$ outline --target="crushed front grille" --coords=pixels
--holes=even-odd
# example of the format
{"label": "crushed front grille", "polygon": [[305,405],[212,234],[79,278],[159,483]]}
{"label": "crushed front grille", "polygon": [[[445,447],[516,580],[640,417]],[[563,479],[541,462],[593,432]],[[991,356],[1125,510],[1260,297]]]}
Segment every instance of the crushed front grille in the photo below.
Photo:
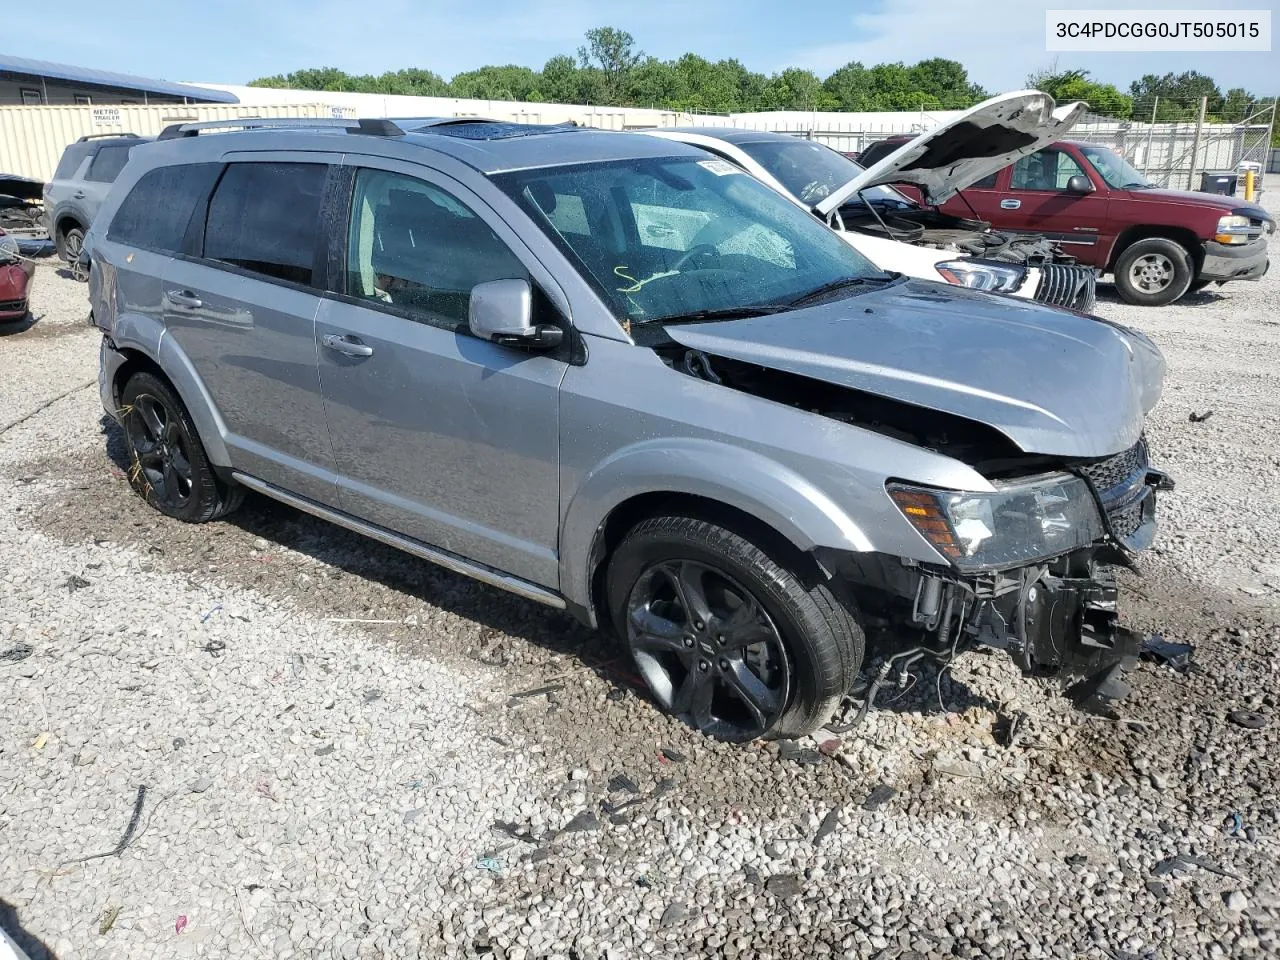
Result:
{"label": "crushed front grille", "polygon": [[1110,458],[1082,466],[1080,470],[1090,480],[1102,499],[1107,501],[1109,493],[1119,493],[1127,490],[1134,475],[1140,471],[1145,472],[1149,463],[1145,440],[1141,438],[1138,443],[1127,450]]}
{"label": "crushed front grille", "polygon": [[1056,306],[1062,306],[1086,312],[1093,309],[1096,299],[1096,273],[1092,267],[1061,264],[1045,264],[1040,266],[1041,278],[1035,294],[1036,301]]}
{"label": "crushed front grille", "polygon": [[1137,548],[1142,537],[1135,538],[1149,517],[1148,502],[1153,490],[1145,483],[1150,461],[1144,437],[1134,446],[1112,457],[1079,467],[1078,471],[1090,481],[1113,534],[1122,542]]}
{"label": "crushed front grille", "polygon": [[26,307],[27,300],[11,300],[9,301],[0,301],[0,312],[17,311]]}

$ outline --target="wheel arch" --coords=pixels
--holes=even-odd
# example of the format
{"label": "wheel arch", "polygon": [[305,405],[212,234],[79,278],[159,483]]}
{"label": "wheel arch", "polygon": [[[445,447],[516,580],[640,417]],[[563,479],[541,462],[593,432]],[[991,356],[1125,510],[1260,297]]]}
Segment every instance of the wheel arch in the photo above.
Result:
{"label": "wheel arch", "polygon": [[111,387],[113,399],[118,407],[124,384],[136,373],[149,372],[160,378],[172,388],[182,402],[195,425],[209,462],[218,470],[230,470],[232,465],[225,441],[225,427],[203,382],[199,377],[190,361],[172,339],[162,334],[151,348],[137,341],[118,343],[114,348],[125,360],[117,369]]}
{"label": "wheel arch", "polygon": [[826,576],[812,553],[818,546],[865,552],[873,547],[862,529],[820,490],[787,468],[757,453],[705,440],[655,440],[639,444],[610,458],[586,477],[568,505],[561,524],[560,591],[573,611],[593,627],[600,623],[602,577],[612,550],[629,529],[642,520],[657,515],[691,516],[724,526],[816,578]]}
{"label": "wheel arch", "polygon": [[1177,243],[1185,249],[1191,259],[1194,277],[1198,276],[1203,264],[1204,254],[1201,240],[1193,230],[1183,227],[1164,225],[1135,225],[1127,228],[1118,236],[1112,249],[1107,268],[1112,273],[1122,254],[1136,242],[1148,239],[1166,239]]}

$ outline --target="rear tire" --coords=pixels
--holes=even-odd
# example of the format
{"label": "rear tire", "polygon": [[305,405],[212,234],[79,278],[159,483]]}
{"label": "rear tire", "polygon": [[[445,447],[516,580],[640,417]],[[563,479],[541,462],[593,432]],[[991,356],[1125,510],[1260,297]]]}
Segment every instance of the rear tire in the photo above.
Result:
{"label": "rear tire", "polygon": [[777,559],[733,530],[690,517],[668,516],[643,520],[628,532],[609,561],[606,581],[607,597],[614,624],[659,705],[709,736],[730,741],[797,737],[811,732],[825,723],[858,674],[864,654],[864,635],[852,612],[821,581],[809,584],[801,557]]}
{"label": "rear tire", "polygon": [[73,226],[63,232],[58,253],[66,262],[74,264],[79,257],[83,247],[85,233],[83,229],[78,226]]}
{"label": "rear tire", "polygon": [[122,421],[129,457],[128,478],[135,491],[150,505],[165,515],[185,522],[202,523],[224,516],[239,507],[245,491],[238,485],[223,482],[213,470],[195,427],[185,407],[169,385],[152,373],[141,372],[130,377],[123,389],[121,399]]}
{"label": "rear tire", "polygon": [[1122,299],[1131,304],[1149,306],[1165,305],[1182,297],[1189,289],[1195,275],[1191,255],[1182,245],[1170,239],[1157,237],[1137,241],[1125,249],[1116,261],[1114,272],[1116,288]]}

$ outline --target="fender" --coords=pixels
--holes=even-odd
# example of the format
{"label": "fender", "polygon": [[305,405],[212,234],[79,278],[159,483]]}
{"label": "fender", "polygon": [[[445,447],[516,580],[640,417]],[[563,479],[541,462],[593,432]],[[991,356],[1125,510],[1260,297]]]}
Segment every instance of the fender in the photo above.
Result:
{"label": "fender", "polygon": [[192,418],[210,463],[217,467],[229,469],[233,466],[225,442],[227,429],[208,390],[190,360],[159,319],[145,314],[127,313],[118,316],[110,335],[118,350],[134,350],[146,356],[156,364],[170,381]]}
{"label": "fender", "polygon": [[858,552],[872,550],[871,541],[857,524],[821,490],[789,468],[758,453],[712,440],[656,438],[625,447],[598,464],[584,477],[566,507],[561,526],[560,582],[562,595],[582,609],[591,610],[591,552],[597,533],[613,510],[626,501],[643,494],[662,493],[694,495],[734,507],[770,526],[803,552],[822,546]]}

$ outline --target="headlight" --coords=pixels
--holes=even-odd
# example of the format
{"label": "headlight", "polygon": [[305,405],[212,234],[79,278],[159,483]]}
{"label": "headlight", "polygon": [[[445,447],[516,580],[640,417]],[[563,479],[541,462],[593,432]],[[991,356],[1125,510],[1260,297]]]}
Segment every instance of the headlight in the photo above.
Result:
{"label": "headlight", "polygon": [[931,489],[896,483],[886,484],[890,497],[915,529],[960,571],[1007,568],[1064,554],[1099,540],[1105,532],[1092,494],[1084,479],[1060,473],[1017,483],[999,484],[993,493],[973,493]]}
{"label": "headlight", "polygon": [[936,271],[949,283],[985,291],[1008,293],[1016,291],[1022,284],[1026,275],[1026,269],[1020,266],[1003,263],[970,259],[961,259],[935,264]]}
{"label": "headlight", "polygon": [[1219,219],[1214,240],[1223,244],[1243,244],[1259,235],[1261,231],[1254,227],[1249,217],[1238,215],[1228,215]]}

